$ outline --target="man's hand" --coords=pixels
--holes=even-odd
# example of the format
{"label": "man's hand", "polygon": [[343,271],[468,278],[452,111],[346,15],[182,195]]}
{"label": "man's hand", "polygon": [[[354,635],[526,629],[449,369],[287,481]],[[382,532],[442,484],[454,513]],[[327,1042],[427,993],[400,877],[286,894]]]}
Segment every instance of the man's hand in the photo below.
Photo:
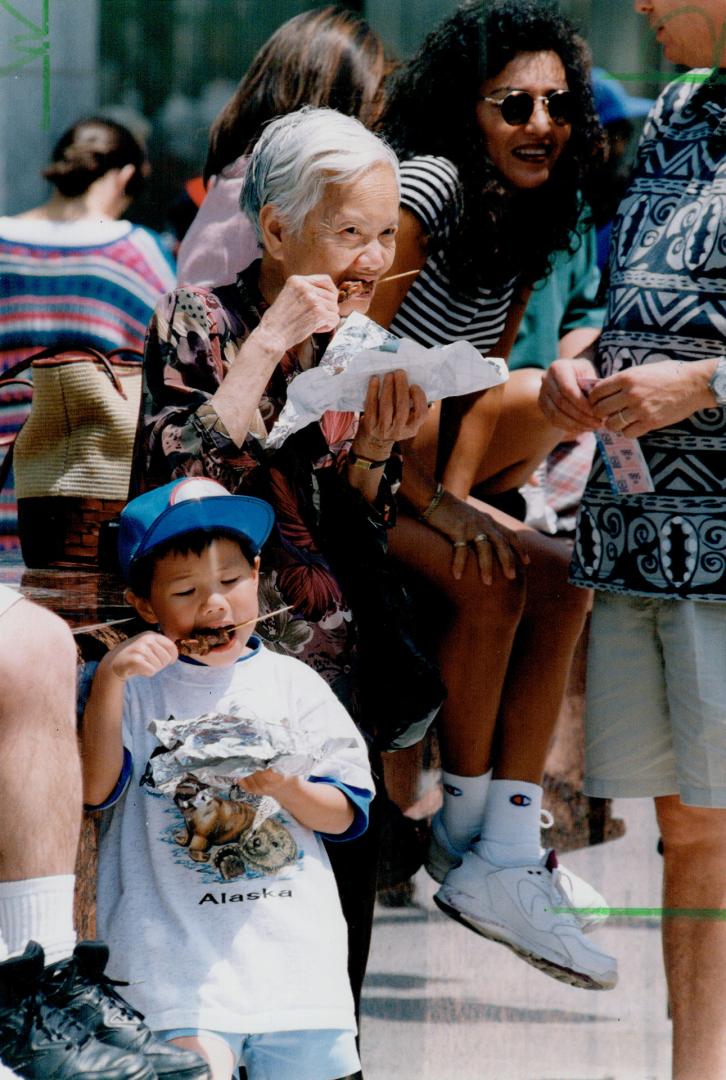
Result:
{"label": "man's hand", "polygon": [[675,424],[702,409],[715,407],[715,399],[708,383],[716,367],[717,360],[686,362],[665,360],[624,370],[599,381],[590,391],[589,402],[600,426],[624,434],[628,437],[637,438],[651,431]]}
{"label": "man's hand", "polygon": [[101,664],[119,679],[123,680],[136,675],[151,676],[175,661],[178,657],[178,650],[170,639],[157,632],[147,631],[126,640],[107,653]]}
{"label": "man's hand", "polygon": [[539,405],[545,416],[551,424],[568,432],[577,433],[584,431],[592,431],[602,426],[602,422],[592,407],[592,393],[589,400],[577,380],[583,379],[592,380],[598,377],[595,368],[589,360],[582,358],[574,359],[557,359],[548,369],[542,382],[539,398]]}

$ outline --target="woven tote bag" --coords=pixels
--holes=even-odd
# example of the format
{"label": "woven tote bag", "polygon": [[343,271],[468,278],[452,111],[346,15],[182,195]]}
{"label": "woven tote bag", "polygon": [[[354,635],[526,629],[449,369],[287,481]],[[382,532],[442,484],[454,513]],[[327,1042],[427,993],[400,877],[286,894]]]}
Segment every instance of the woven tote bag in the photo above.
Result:
{"label": "woven tote bag", "polygon": [[0,385],[14,381],[22,368],[32,368],[33,396],[30,414],[15,440],[12,452],[18,508],[19,532],[23,556],[27,566],[50,566],[60,562],[97,563],[98,533],[101,524],[118,514],[128,499],[132,451],[139,413],[142,378],[142,353],[121,348],[105,355],[92,349],[82,348],[59,351],[46,350],[27,359],[0,378]]}

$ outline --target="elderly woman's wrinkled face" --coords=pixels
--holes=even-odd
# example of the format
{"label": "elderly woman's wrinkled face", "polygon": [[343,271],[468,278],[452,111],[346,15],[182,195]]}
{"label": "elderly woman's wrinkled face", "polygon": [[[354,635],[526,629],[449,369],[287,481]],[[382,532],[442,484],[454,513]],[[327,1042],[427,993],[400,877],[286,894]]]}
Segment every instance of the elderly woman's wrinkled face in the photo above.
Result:
{"label": "elderly woman's wrinkled face", "polygon": [[328,274],[336,285],[354,281],[362,283],[358,291],[340,306],[341,314],[347,314],[354,310],[365,312],[369,307],[377,281],[387,272],[393,262],[399,215],[399,194],[395,174],[389,166],[381,163],[376,165],[351,182],[326,184],[320,202],[307,214],[301,232],[296,235],[286,230],[283,236],[282,258],[285,277],[295,274]]}
{"label": "elderly woman's wrinkled face", "polygon": [[[517,189],[534,189],[546,182],[570,137],[573,125],[565,120],[569,114],[567,104],[571,99],[551,96],[568,89],[565,69],[558,55],[551,51],[519,53],[497,76],[485,80],[480,87],[480,99],[475,107],[478,124],[484,136],[488,156],[507,184]],[[501,105],[512,91],[521,91],[531,96],[529,101],[521,94]],[[526,117],[529,104],[533,106],[530,115]],[[513,124],[504,117],[521,121]],[[556,119],[549,112],[550,105]]]}

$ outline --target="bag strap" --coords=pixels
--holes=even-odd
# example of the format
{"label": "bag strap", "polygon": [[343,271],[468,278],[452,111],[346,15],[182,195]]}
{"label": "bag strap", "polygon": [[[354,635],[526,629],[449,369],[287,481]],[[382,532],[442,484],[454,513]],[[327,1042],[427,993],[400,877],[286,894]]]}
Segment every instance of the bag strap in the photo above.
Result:
{"label": "bag strap", "polygon": [[13,459],[13,454],[15,442],[15,437],[8,447],[7,451],[0,465],[0,492],[2,492],[4,488],[11,470]]}
{"label": "bag strap", "polygon": [[85,354],[100,363],[120,396],[127,400],[127,396],[121,382],[113,368],[111,358],[122,355],[134,356],[142,361],[144,355],[140,351],[129,347],[122,347],[111,350],[106,354],[89,346],[83,346],[78,348],[60,349],[53,347],[46,348],[26,358],[4,372],[0,376],[0,387],[7,382],[13,382],[17,381],[15,377],[28,369],[35,361],[62,357],[66,352],[82,356]]}
{"label": "bag strap", "polygon": [[[55,358],[66,352],[72,352],[89,355],[99,362],[107,373],[115,388],[124,400],[128,400],[120,380],[114,371],[110,359],[122,355],[132,356],[143,362],[143,355],[142,351],[127,347],[120,347],[109,351],[107,355],[91,347],[84,346],[77,349],[60,350],[56,347],[48,347],[33,354],[6,370],[0,376],[0,388],[11,385],[22,385],[32,389],[34,384],[30,380],[17,377],[29,369],[35,361]],[[12,467],[14,446],[21,427],[10,443],[0,466],[0,493],[4,489]]]}

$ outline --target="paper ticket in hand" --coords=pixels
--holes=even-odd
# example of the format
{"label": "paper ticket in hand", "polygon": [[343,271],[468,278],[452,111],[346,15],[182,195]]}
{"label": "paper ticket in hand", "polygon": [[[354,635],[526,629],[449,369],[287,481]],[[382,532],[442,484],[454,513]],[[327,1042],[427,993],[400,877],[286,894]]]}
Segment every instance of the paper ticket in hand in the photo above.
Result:
{"label": "paper ticket in hand", "polygon": [[508,376],[505,362],[499,358],[485,357],[469,342],[458,341],[442,347],[427,348],[406,339],[399,339],[360,313],[353,313],[346,320],[331,342],[317,367],[300,373],[288,384],[287,401],[276,423],[261,445],[275,450],[294,432],[317,420],[327,411],[362,413],[370,378],[398,370],[406,371],[410,385],[417,384],[422,388],[429,403],[486,389],[504,383]]}
{"label": "paper ticket in hand", "polygon": [[[595,431],[595,436],[598,449],[603,459],[612,490],[617,495],[649,493],[654,491],[654,487],[647,463],[637,439],[630,438],[621,433],[602,428]],[[578,384],[586,396],[597,380],[593,379],[578,379]]]}

